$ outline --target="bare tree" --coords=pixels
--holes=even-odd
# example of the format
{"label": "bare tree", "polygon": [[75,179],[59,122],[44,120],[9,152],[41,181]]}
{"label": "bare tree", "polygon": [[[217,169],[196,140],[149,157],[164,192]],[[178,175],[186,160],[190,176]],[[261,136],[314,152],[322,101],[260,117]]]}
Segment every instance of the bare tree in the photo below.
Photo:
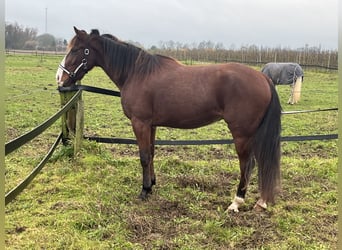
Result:
{"label": "bare tree", "polygon": [[20,49],[24,48],[26,42],[29,41],[33,41],[36,39],[37,33],[37,29],[20,26],[20,25],[16,23],[12,24],[10,23],[6,23],[5,28],[5,48],[8,49]]}

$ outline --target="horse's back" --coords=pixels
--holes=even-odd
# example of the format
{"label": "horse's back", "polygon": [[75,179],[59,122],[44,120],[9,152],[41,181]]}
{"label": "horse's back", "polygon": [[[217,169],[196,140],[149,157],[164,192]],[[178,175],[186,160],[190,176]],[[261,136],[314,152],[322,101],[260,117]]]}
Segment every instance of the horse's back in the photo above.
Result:
{"label": "horse's back", "polygon": [[303,70],[299,64],[297,63],[267,63],[261,70],[261,72],[268,76],[271,79],[274,84],[293,84],[298,77],[303,77],[304,75]]}
{"label": "horse's back", "polygon": [[230,64],[222,64],[203,66],[188,66],[180,65],[173,69],[168,69],[161,75],[147,81],[144,89],[142,86],[134,97],[134,101],[136,109],[148,111],[152,117],[153,125],[158,126],[165,126],[181,128],[191,128],[200,127],[222,119],[236,123],[250,123],[253,119],[247,121],[247,117],[254,117],[254,115],[264,111],[265,106],[267,106],[271,98],[269,83],[264,75],[260,72],[243,65],[234,63]]}
{"label": "horse's back", "polygon": [[[161,77],[156,79],[155,91],[176,99],[189,99],[195,102],[204,102],[202,101],[213,102],[213,98],[220,99],[241,99],[249,96],[252,98],[259,98],[263,96],[266,98],[270,97],[269,83],[264,75],[260,72],[244,65],[236,63],[228,63],[224,64],[216,64],[201,66],[182,66],[172,72],[172,70],[167,69],[168,73],[165,73],[165,78]],[[164,87],[167,91],[165,93]]]}

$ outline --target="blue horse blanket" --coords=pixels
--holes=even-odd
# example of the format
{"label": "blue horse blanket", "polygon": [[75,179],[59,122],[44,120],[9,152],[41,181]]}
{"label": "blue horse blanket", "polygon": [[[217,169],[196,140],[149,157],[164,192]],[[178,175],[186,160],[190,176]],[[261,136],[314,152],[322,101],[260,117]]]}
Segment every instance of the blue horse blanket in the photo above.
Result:
{"label": "blue horse blanket", "polygon": [[289,84],[293,84],[296,82],[297,78],[302,77],[302,82],[303,80],[304,74],[303,70],[299,64],[297,63],[267,63],[262,69],[261,71],[265,74],[272,80],[275,85],[284,84],[284,85]]}

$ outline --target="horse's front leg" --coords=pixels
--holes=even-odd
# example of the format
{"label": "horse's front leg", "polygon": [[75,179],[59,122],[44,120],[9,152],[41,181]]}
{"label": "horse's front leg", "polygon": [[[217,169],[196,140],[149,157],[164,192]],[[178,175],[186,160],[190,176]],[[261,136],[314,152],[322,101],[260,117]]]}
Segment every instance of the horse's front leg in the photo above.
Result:
{"label": "horse's front leg", "polygon": [[153,157],[151,149],[151,134],[152,128],[149,124],[137,119],[132,118],[132,124],[133,128],[137,141],[139,149],[140,160],[142,168],[143,176],[143,181],[142,190],[139,196],[143,201],[147,198],[148,194],[152,193],[152,186],[155,182],[155,178],[151,179],[152,175],[154,176],[153,166]]}

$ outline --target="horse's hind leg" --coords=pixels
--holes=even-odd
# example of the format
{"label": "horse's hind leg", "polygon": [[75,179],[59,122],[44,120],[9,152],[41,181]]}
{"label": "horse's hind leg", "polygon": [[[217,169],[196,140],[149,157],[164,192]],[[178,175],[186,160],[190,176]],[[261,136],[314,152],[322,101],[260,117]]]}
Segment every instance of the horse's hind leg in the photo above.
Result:
{"label": "horse's hind leg", "polygon": [[294,96],[294,87],[295,89],[294,84],[296,83],[292,83],[290,87],[291,87],[291,91],[290,96],[288,101],[288,105],[289,104],[293,105],[295,103]]}
{"label": "horse's hind leg", "polygon": [[240,168],[240,180],[236,194],[236,195],[230,206],[228,207],[228,211],[232,211],[236,212],[240,211],[238,209],[244,202],[245,196],[253,168],[255,166],[255,162],[252,152],[251,154],[250,139],[248,138],[240,138],[234,140],[237,153],[239,158]]}
{"label": "horse's hind leg", "polygon": [[294,95],[293,99],[294,103],[298,103],[298,102],[300,99],[301,92],[302,82],[302,77],[298,77],[295,82],[294,84],[293,97]]}
{"label": "horse's hind leg", "polygon": [[155,185],[156,183],[156,177],[154,171],[154,161],[155,147],[155,143],[156,127],[152,127],[151,130],[151,134],[150,138],[151,142],[150,147],[151,153],[150,170],[151,181],[152,185]]}

